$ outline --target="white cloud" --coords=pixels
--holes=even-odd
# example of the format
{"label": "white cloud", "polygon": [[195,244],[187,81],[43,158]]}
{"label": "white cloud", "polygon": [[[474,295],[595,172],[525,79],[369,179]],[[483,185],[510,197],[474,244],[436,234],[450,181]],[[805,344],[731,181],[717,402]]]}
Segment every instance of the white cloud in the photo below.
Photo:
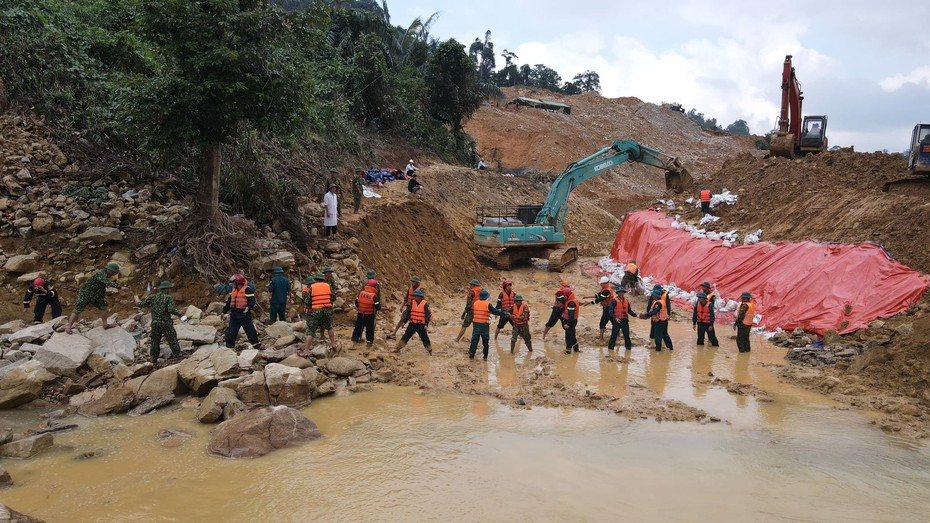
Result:
{"label": "white cloud", "polygon": [[930,88],[930,66],[922,66],[914,69],[910,72],[906,74],[900,73],[896,75],[882,79],[879,83],[883,90],[890,92],[896,91],[908,84],[912,84],[925,87]]}

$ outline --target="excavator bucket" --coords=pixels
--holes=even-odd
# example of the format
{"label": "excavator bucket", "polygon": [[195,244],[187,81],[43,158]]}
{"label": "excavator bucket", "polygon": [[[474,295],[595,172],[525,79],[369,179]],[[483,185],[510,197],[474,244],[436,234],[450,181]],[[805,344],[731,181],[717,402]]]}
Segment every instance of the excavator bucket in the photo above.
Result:
{"label": "excavator bucket", "polygon": [[781,157],[791,159],[795,159],[795,135],[789,133],[787,134],[773,136],[770,147],[770,156]]}
{"label": "excavator bucket", "polygon": [[686,168],[681,168],[679,169],[666,171],[665,176],[666,189],[673,192],[678,193],[686,191],[693,185],[694,181],[692,177]]}

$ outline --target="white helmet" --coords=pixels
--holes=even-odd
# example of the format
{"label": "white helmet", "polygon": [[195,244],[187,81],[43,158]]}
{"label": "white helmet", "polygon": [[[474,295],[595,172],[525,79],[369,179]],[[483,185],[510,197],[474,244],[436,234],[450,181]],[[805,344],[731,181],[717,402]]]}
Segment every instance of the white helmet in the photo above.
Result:
{"label": "white helmet", "polygon": [[609,283],[609,278],[606,276],[602,276],[599,280],[599,282],[600,284]]}

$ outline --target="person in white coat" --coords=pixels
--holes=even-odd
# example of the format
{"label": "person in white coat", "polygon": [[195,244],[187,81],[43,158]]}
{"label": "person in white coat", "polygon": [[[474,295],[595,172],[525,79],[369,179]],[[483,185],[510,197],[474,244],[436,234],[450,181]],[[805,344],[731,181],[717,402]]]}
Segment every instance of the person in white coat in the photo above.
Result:
{"label": "person in white coat", "polygon": [[324,214],[324,218],[323,223],[325,236],[335,236],[337,231],[338,215],[338,207],[337,184],[331,183],[329,189],[323,198]]}
{"label": "person in white coat", "polygon": [[405,169],[405,175],[409,177],[411,175],[417,170],[412,159],[410,159]]}

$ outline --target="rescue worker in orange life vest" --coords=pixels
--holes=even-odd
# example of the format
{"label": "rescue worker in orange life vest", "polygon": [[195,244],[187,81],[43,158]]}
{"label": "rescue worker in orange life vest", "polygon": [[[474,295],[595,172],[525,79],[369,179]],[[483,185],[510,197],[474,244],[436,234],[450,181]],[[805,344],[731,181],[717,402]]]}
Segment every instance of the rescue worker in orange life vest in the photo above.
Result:
{"label": "rescue worker in orange life vest", "polygon": [[412,293],[413,299],[410,309],[409,322],[405,331],[395,348],[395,352],[399,352],[406,344],[415,333],[419,335],[420,339],[428,353],[432,355],[430,338],[428,336],[428,327],[431,320],[431,311],[428,303],[424,300],[425,295],[422,289],[417,289]]}
{"label": "rescue worker in orange life vest", "polygon": [[513,309],[516,295],[513,289],[513,282],[506,278],[502,283],[502,290],[498,297],[496,307],[508,314],[501,315],[493,338],[496,340],[502,328],[509,323],[513,326],[513,322],[509,316]]}
{"label": "rescue worker in orange life vest", "polygon": [[590,304],[600,304],[602,307],[602,312],[599,324],[600,333],[599,334],[599,340],[603,341],[607,325],[610,321],[608,311],[611,301],[613,298],[613,293],[610,288],[609,278],[607,276],[603,276],[599,279],[599,283],[601,286],[601,290],[594,296],[594,300]]}
{"label": "rescue worker in orange life vest", "polygon": [[528,305],[523,301],[523,297],[518,294],[514,296],[514,306],[512,312],[508,315],[513,322],[513,328],[510,352],[514,353],[519,338],[523,338],[529,352],[533,352],[529,323],[531,312]]}
{"label": "rescue worker in orange life vest", "polygon": [[398,330],[409,321],[409,316],[410,308],[414,301],[413,294],[416,290],[420,288],[421,280],[418,276],[415,275],[410,277],[410,284],[407,291],[405,299],[400,308],[400,317],[398,322],[395,327],[394,331],[389,335],[387,337],[391,339],[395,338]]}
{"label": "rescue worker in orange life vest", "polygon": [[697,329],[697,346],[704,346],[705,333],[707,335],[710,342],[713,347],[718,347],[719,345],[714,329],[715,313],[713,306],[708,300],[707,294],[704,291],[697,294],[698,301],[694,305],[692,321],[693,325],[693,329]]}
{"label": "rescue worker in orange life vest", "polygon": [[635,259],[631,259],[624,267],[624,274],[620,284],[620,286],[631,291],[636,289],[638,282],[639,270]]}
{"label": "rescue worker in orange life vest", "polygon": [[713,309],[715,308],[716,296],[712,291],[711,284],[706,281],[701,284],[702,290],[707,296],[708,301]]}
{"label": "rescue worker in orange life vest", "polygon": [[616,297],[611,299],[607,309],[610,320],[612,324],[612,329],[608,344],[608,350],[612,352],[615,348],[619,332],[623,332],[625,350],[630,351],[632,348],[632,342],[630,337],[629,322],[629,317],[637,317],[625,295],[626,291],[622,286],[615,287]]}
{"label": "rescue worker in orange life vest", "polygon": [[711,191],[704,186],[700,186],[700,191],[699,196],[701,208],[702,215],[710,214],[710,205],[712,197]]}
{"label": "rescue worker in orange life vest", "polygon": [[545,325],[542,338],[544,342],[549,331],[557,322],[559,322],[562,315],[566,298],[571,291],[570,284],[567,280],[563,280],[560,284],[560,288],[555,293],[555,300],[551,310],[551,313],[549,318]]}
{"label": "rescue worker in orange life vest", "polygon": [[243,274],[234,274],[233,279],[233,287],[230,292],[223,310],[223,318],[229,320],[225,338],[225,347],[234,348],[240,328],[244,330],[249,341],[255,348],[259,348],[259,338],[252,319],[252,311],[256,304],[254,290],[248,286],[246,279]]}
{"label": "rescue worker in orange life vest", "polygon": [[480,283],[476,278],[469,281],[469,288],[466,294],[466,304],[461,317],[463,321],[460,331],[455,341],[460,341],[468,327],[473,322],[473,308],[472,308],[474,301],[478,300],[481,289]]}
{"label": "rescue worker in orange life vest", "polygon": [[656,351],[661,351],[663,342],[667,345],[669,350],[673,350],[672,341],[668,333],[669,311],[669,303],[667,297],[667,293],[663,293],[662,288],[654,289],[651,296],[653,299],[649,309],[643,317],[652,319],[653,332],[655,341]]}
{"label": "rescue worker in orange life vest", "polygon": [[373,344],[374,336],[376,313],[382,308],[377,298],[377,281],[373,279],[369,279],[366,286],[359,294],[355,301],[355,305],[357,310],[357,317],[354,329],[351,337],[353,343],[360,343],[362,331],[364,328],[367,345],[369,348]]}
{"label": "rescue worker in orange life vest", "polygon": [[565,353],[570,354],[573,352],[581,352],[579,346],[576,335],[576,331],[581,304],[575,295],[574,291],[570,288],[565,288],[564,303],[560,320],[562,326],[565,331],[565,342],[566,348]]}
{"label": "rescue worker in orange life vest", "polygon": [[306,337],[303,352],[308,355],[318,329],[324,336],[328,330],[331,350],[335,351],[337,347],[334,333],[332,329],[333,311],[333,297],[331,287],[322,273],[316,273],[305,281],[309,286],[303,296],[306,315]]}
{"label": "rescue worker in orange life vest", "polygon": [[[667,310],[671,311],[671,305],[669,297],[667,292],[663,289],[661,285],[657,284],[653,287],[652,293],[650,292],[647,300],[646,311],[648,311],[652,309],[653,302],[657,299],[653,297],[653,292],[658,290],[664,298],[666,304]],[[650,323],[649,339],[655,339],[654,330],[654,323]]]}
{"label": "rescue worker in orange life vest", "polygon": [[473,328],[469,352],[469,358],[474,359],[479,341],[483,343],[483,359],[487,360],[489,355],[490,319],[490,314],[499,315],[507,314],[489,303],[490,294],[487,291],[482,289],[479,294],[477,299],[472,304],[472,314]]}
{"label": "rescue worker in orange life vest", "polygon": [[734,325],[734,329],[737,330],[737,345],[739,352],[750,352],[750,335],[755,313],[755,306],[751,299],[751,295],[748,291],[741,294],[741,304],[738,311]]}

